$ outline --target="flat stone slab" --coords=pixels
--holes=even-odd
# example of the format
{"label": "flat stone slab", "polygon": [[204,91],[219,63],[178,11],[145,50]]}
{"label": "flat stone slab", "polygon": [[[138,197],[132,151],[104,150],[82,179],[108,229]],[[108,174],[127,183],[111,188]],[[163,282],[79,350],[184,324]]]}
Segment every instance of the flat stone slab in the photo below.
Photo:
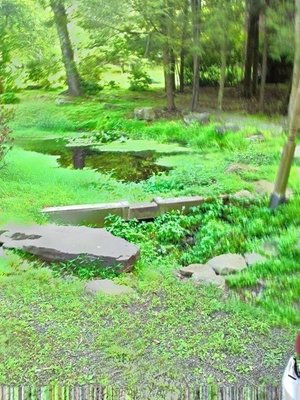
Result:
{"label": "flat stone slab", "polygon": [[256,264],[265,262],[268,259],[260,254],[256,253],[247,253],[243,255],[248,266],[251,266]]}
{"label": "flat stone slab", "polygon": [[103,229],[95,228],[67,226],[48,225],[22,226],[11,225],[4,228],[0,233],[0,243],[3,243],[3,249],[18,249],[37,256],[41,259],[50,262],[63,262],[81,257],[83,261],[99,264],[99,267],[110,268],[114,266],[121,265],[120,271],[127,271],[131,270],[139,255],[139,248],[123,239],[114,236],[110,233]]}
{"label": "flat stone slab", "polygon": [[101,293],[107,295],[118,295],[129,294],[134,293],[134,290],[124,285],[120,285],[116,284],[111,280],[107,279],[102,279],[104,280],[93,280],[89,282],[85,285],[85,289],[86,293],[93,294]]}
{"label": "flat stone slab", "polygon": [[238,254],[227,253],[229,254],[224,254],[213,258],[208,261],[207,264],[212,267],[215,272],[220,275],[226,275],[236,273],[241,271],[248,267],[245,260],[243,256],[242,256]]}

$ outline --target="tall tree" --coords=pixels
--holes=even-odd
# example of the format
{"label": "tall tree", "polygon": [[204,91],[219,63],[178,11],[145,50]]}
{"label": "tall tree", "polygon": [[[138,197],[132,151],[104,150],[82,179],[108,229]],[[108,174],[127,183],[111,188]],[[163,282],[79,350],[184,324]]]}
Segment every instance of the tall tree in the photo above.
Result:
{"label": "tall tree", "polygon": [[68,27],[68,19],[66,9],[63,0],[50,0],[50,5],[53,12],[54,20],[56,27],[60,43],[61,50],[63,63],[65,68],[68,88],[68,94],[76,97],[82,95],[82,91],[79,73],[75,62],[73,49],[69,34]]}
{"label": "tall tree", "polygon": [[195,111],[198,107],[200,91],[200,53],[199,49],[200,43],[200,20],[201,0],[191,0],[192,17],[193,45],[193,85],[192,94],[191,111]]}
{"label": "tall tree", "polygon": [[259,20],[260,4],[260,0],[248,0],[247,3],[248,14],[247,29],[247,36],[246,53],[244,71],[244,93],[245,97],[250,98],[256,91],[258,71],[259,32]]}
{"label": "tall tree", "polygon": [[293,77],[293,85],[290,98],[289,111],[289,134],[288,139],[284,147],[273,193],[270,200],[270,207],[273,208],[286,201],[286,191],[296,145],[296,137],[300,130],[300,0],[295,0],[295,51]]}
{"label": "tall tree", "polygon": [[185,83],[185,60],[187,52],[187,32],[188,22],[189,6],[189,2],[188,0],[184,0],[184,4],[183,6],[181,22],[182,30],[181,34],[180,53],[179,79],[179,89],[180,93],[184,93]]}
{"label": "tall tree", "polygon": [[269,0],[265,0],[265,2],[264,6],[261,11],[262,29],[263,42],[262,57],[261,81],[260,88],[259,109],[260,113],[264,111],[264,107],[265,91],[267,73],[268,59],[268,34],[266,18],[267,18],[267,8],[269,4]]}
{"label": "tall tree", "polygon": [[174,29],[173,30],[174,18],[174,10],[173,6],[172,1],[168,0],[164,0],[164,7],[162,17],[160,22],[161,24],[161,30],[163,33],[163,60],[165,80],[165,85],[167,100],[167,111],[172,112],[176,110],[175,99],[174,76],[175,76],[174,51],[172,45],[172,41]]}

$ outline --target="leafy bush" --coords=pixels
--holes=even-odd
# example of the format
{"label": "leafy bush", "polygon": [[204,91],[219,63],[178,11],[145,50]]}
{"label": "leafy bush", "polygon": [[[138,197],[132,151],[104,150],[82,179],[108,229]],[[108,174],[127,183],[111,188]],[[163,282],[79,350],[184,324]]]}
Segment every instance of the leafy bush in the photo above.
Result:
{"label": "leafy bush", "polygon": [[7,92],[1,95],[0,96],[0,104],[15,104],[20,102],[20,100],[15,93],[11,92]]}
{"label": "leafy bush", "polygon": [[96,95],[101,91],[103,90],[103,86],[102,86],[95,82],[87,81],[83,81],[82,79],[81,83],[81,87],[84,93],[84,94],[92,96]]}
{"label": "leafy bush", "polygon": [[54,75],[58,73],[60,68],[60,63],[58,59],[55,59],[55,56],[51,55],[51,62],[49,58],[37,59],[29,61],[26,65],[26,81],[29,85],[28,88],[33,88],[31,87],[48,89],[51,87],[51,83],[49,77]]}
{"label": "leafy bush", "polygon": [[112,80],[108,81],[110,82],[105,83],[105,86],[109,88],[110,89],[116,89],[120,88],[120,86],[116,81]]}
{"label": "leafy bush", "polygon": [[147,72],[143,70],[144,69],[140,66],[133,66],[130,72],[129,81],[130,85],[128,90],[135,91],[142,91],[147,90],[152,82],[151,78],[150,77]]}
{"label": "leafy bush", "polygon": [[10,110],[5,109],[4,107],[0,107],[0,166],[6,154],[11,147],[11,141],[9,137],[11,131],[8,125],[9,120],[12,118],[12,111]]}

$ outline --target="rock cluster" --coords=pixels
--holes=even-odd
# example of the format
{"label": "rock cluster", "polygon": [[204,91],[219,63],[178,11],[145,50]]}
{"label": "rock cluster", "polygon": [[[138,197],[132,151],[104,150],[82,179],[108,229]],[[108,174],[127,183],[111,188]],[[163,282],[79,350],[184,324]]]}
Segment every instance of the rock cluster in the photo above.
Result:
{"label": "rock cluster", "polygon": [[191,279],[196,284],[210,284],[215,285],[223,289],[225,288],[225,280],[224,276],[231,274],[237,273],[245,269],[258,263],[263,263],[266,259],[265,257],[257,253],[247,253],[243,255],[230,253],[220,255],[208,260],[206,264],[192,264],[186,267],[179,268],[178,277],[181,279]]}

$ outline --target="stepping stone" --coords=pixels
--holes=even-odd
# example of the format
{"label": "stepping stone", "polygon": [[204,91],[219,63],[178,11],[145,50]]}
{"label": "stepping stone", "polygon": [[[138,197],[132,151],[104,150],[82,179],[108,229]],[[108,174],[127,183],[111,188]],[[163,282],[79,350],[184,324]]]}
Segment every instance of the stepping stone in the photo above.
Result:
{"label": "stepping stone", "polygon": [[183,267],[179,269],[180,274],[184,277],[191,278],[193,274],[197,273],[196,274],[202,271],[203,267],[206,267],[206,264],[192,264],[186,267]]}
{"label": "stepping stone", "polygon": [[197,284],[201,284],[205,285],[210,284],[215,285],[221,288],[225,288],[225,279],[221,276],[216,274],[212,267],[211,266],[207,264],[203,265],[200,264],[198,269],[197,272],[193,273],[192,277],[192,281]]}
{"label": "stepping stone", "polygon": [[267,260],[266,257],[262,256],[261,254],[255,253],[247,253],[243,255],[248,266],[251,266],[256,264],[265,262]]}
{"label": "stepping stone", "polygon": [[221,288],[225,288],[225,279],[222,277],[216,274],[212,267],[206,264],[192,264],[188,266],[180,269],[179,268],[179,272],[182,277],[191,278],[192,281],[197,284],[212,284],[217,286]]}
{"label": "stepping stone", "polygon": [[93,294],[95,294],[100,293],[108,295],[117,295],[130,294],[135,292],[133,289],[126,286],[122,285],[115,284],[112,280],[106,279],[102,279],[104,280],[93,280],[89,282],[85,285],[85,289],[86,293]]}
{"label": "stepping stone", "polygon": [[10,225],[0,232],[0,244],[2,243],[4,249],[18,249],[37,256],[41,259],[50,262],[65,262],[80,257],[81,261],[95,264],[104,269],[114,267],[118,267],[118,271],[130,271],[139,255],[139,248],[123,239],[114,236],[110,233],[103,229],[90,228],[81,226],[66,226],[48,225],[20,226]]}
{"label": "stepping stone", "polygon": [[257,168],[250,166],[246,164],[240,163],[231,163],[226,170],[226,173],[234,173],[238,174],[246,172],[253,172],[257,171]]}
{"label": "stepping stone", "polygon": [[251,142],[260,142],[265,141],[265,138],[263,134],[258,132],[259,133],[257,133],[249,136],[245,139]]}
{"label": "stepping stone", "polygon": [[241,190],[237,192],[234,195],[234,197],[239,198],[239,199],[244,198],[244,199],[246,198],[251,200],[255,199],[255,195],[251,192],[247,190]]}
{"label": "stepping stone", "polygon": [[265,241],[262,246],[262,252],[268,256],[273,257],[275,257],[279,255],[278,245],[276,241],[274,240],[268,240],[270,241]]}
{"label": "stepping stone", "polygon": [[245,260],[243,256],[242,256],[238,254],[227,253],[229,254],[224,254],[213,258],[208,261],[207,264],[212,267],[215,272],[220,275],[226,275],[236,273],[241,271],[248,267]]}

